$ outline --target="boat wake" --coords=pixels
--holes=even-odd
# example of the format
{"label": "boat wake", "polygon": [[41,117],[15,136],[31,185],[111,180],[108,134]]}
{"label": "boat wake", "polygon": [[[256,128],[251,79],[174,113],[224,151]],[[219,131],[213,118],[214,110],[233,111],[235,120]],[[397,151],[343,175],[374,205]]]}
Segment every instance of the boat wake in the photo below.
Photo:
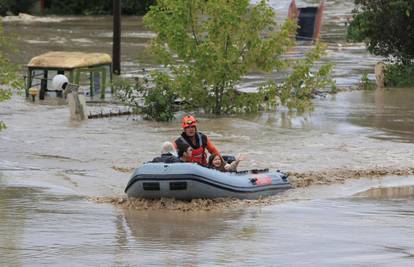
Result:
{"label": "boat wake", "polygon": [[407,176],[414,175],[414,167],[406,168],[380,167],[368,169],[336,169],[324,171],[293,172],[287,172],[289,181],[294,188],[306,187],[317,184],[319,185],[323,185],[339,183],[343,183],[348,180],[352,179],[371,178],[375,178],[387,176]]}
{"label": "boat wake", "polygon": [[88,199],[97,203],[109,203],[124,209],[144,211],[149,210],[163,210],[183,212],[200,211],[214,211],[231,210],[256,206],[266,206],[293,200],[287,197],[283,193],[278,195],[254,200],[241,200],[234,198],[197,199],[194,199],[190,201],[182,201],[170,198],[150,199],[119,197],[92,197]]}

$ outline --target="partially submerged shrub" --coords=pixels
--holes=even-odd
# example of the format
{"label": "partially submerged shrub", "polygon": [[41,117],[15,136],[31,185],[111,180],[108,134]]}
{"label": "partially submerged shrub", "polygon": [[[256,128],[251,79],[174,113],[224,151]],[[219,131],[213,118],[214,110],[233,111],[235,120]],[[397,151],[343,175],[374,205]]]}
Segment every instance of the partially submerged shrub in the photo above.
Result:
{"label": "partially submerged shrub", "polygon": [[388,61],[392,62],[396,66],[387,65],[385,72],[385,82],[386,86],[392,86],[401,87],[414,85],[413,71],[414,49],[414,37],[412,33],[414,26],[414,0],[391,0],[387,1],[371,0],[355,0],[356,7],[353,12],[353,18],[348,28],[348,32],[347,36],[349,40],[360,42],[365,42],[370,53],[386,57]]}
{"label": "partially submerged shrub", "polygon": [[[239,91],[229,83],[225,93],[221,97],[221,113],[227,114],[238,113],[253,113],[265,110],[275,110],[278,104],[284,105],[291,109],[303,111],[312,109],[312,99],[316,95],[330,87],[332,92],[336,90],[335,83],[331,77],[333,64],[325,64],[318,68],[314,67],[316,61],[320,59],[324,53],[324,46],[318,43],[305,57],[292,63],[291,73],[279,84],[273,81],[269,81],[258,88],[257,92],[248,93]],[[197,80],[193,80],[191,74],[185,75],[189,69],[185,66],[178,66],[171,75],[156,71],[139,82],[137,79],[134,83],[124,80],[115,80],[114,85],[118,98],[128,105],[133,106],[136,112],[143,112],[147,118],[159,121],[167,121],[173,119],[173,114],[177,109],[176,103],[180,103],[180,109],[187,110],[196,110],[208,113],[214,113],[216,105],[214,95],[207,90],[202,90],[200,86],[196,86]]]}
{"label": "partially submerged shrub", "polygon": [[[11,98],[13,89],[18,89],[22,88],[22,81],[18,75],[17,76],[18,69],[17,65],[13,64],[8,57],[8,54],[16,52],[9,40],[4,34],[3,28],[1,22],[0,25],[0,84],[0,102],[8,100]],[[0,120],[0,131],[6,127],[5,123]]]}
{"label": "partially submerged shrub", "polygon": [[151,88],[146,86],[144,92],[143,90],[145,100],[144,104],[143,111],[149,118],[158,121],[169,121],[173,119],[174,115],[174,105],[176,97],[175,91],[171,81],[167,74],[161,73],[155,73],[153,76],[155,86]]}
{"label": "partially submerged shrub", "polygon": [[410,64],[406,65],[402,64],[397,64],[391,65],[391,64],[386,66],[384,74],[385,79],[385,83],[387,86],[396,87],[413,87],[414,85],[414,64]]}
{"label": "partially submerged shrub", "polygon": [[359,83],[359,88],[363,90],[374,90],[376,87],[375,83],[368,78],[368,74],[366,73],[364,74],[363,74]]}
{"label": "partially submerged shrub", "polygon": [[146,119],[161,121],[170,121],[174,116],[174,107],[177,96],[174,89],[172,80],[170,78],[167,74],[159,72],[154,72],[149,77],[142,80],[142,83],[137,77],[134,83],[124,79],[118,79],[114,81],[113,85],[116,92],[116,96],[124,103],[130,106],[132,106],[135,113],[144,113]]}
{"label": "partially submerged shrub", "polygon": [[353,13],[353,19],[348,28],[348,39],[360,42],[365,42],[369,51],[373,54],[396,59],[400,62],[406,64],[414,58],[414,39],[412,33],[414,26],[414,1],[410,0],[355,0],[356,7]]}

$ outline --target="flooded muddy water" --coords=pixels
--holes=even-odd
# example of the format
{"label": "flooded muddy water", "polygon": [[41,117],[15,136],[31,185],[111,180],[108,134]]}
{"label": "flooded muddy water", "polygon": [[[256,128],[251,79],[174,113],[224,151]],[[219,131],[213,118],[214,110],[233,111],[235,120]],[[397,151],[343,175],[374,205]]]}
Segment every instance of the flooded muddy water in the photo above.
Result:
{"label": "flooded muddy water", "polygon": [[[240,169],[261,168],[280,169],[288,172],[295,188],[275,197],[254,201],[229,200],[180,202],[170,200],[152,201],[127,201],[123,192],[133,168],[158,155],[162,142],[175,139],[180,132],[179,113],[172,123],[145,122],[141,117],[118,117],[77,122],[70,120],[68,108],[52,98],[41,104],[28,101],[18,95],[0,105],[0,117],[9,127],[0,133],[0,266],[160,266],[205,266],[209,265],[246,266],[350,266],[412,266],[414,254],[413,200],[414,172],[414,88],[398,89],[391,88],[385,90],[345,92],[315,100],[315,109],[313,113],[299,114],[282,109],[276,112],[253,115],[218,117],[199,116],[199,130],[207,134],[221,151],[228,154],[247,153],[248,159],[240,164]],[[21,50],[15,61],[24,64],[34,55],[51,50],[111,51],[110,17],[55,17],[50,21],[5,21],[5,29],[20,38],[17,45]],[[370,56],[361,44],[346,44],[343,34],[353,1],[326,1],[326,19],[321,34],[328,43],[328,58],[336,62],[335,74],[339,83],[346,86],[355,85],[364,71],[371,72],[377,58]],[[123,75],[142,75],[142,69],[160,68],[143,49],[153,34],[143,29],[141,18],[124,18]],[[269,1],[278,13],[286,11],[290,1]],[[249,87],[264,76],[253,74],[247,78],[244,86]],[[113,106],[96,104],[87,108],[92,110],[107,109]],[[297,1],[298,5],[320,1]]]}

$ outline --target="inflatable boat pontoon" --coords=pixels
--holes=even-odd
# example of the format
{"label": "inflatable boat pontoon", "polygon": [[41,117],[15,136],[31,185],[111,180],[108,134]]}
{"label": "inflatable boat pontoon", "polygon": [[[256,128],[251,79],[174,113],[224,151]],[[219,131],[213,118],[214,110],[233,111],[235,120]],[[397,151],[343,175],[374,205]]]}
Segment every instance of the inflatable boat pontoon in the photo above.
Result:
{"label": "inflatable boat pontoon", "polygon": [[279,171],[274,172],[264,171],[226,172],[221,172],[213,169],[209,169],[193,163],[174,163],[170,164],[162,163],[146,163],[135,170],[125,190],[128,197],[156,199],[164,197],[182,200],[188,200],[200,198],[217,198],[226,197],[244,199],[255,199],[266,196],[273,195],[292,187],[287,180],[287,176]]}

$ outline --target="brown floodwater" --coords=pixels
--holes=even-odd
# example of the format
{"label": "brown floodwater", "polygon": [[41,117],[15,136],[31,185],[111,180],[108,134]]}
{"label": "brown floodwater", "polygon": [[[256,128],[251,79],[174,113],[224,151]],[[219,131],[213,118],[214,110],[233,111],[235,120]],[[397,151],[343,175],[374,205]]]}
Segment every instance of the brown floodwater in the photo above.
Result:
{"label": "brown floodwater", "polygon": [[[177,120],[167,123],[144,121],[140,116],[90,120],[82,122],[70,121],[67,106],[52,97],[42,103],[28,101],[18,95],[0,105],[0,117],[9,127],[0,133],[0,266],[11,266],[149,266],[153,265],[180,266],[217,265],[242,266],[351,266],[412,266],[414,254],[414,106],[414,88],[390,89],[369,91],[350,91],[314,100],[315,110],[311,113],[300,114],[283,109],[257,115],[213,117],[199,116],[199,130],[207,134],[222,152],[230,154],[245,153],[249,158],[240,164],[240,169],[259,168],[281,169],[290,173],[290,179],[295,188],[277,196],[256,201],[219,200],[183,202],[165,199],[160,201],[126,200],[123,191],[132,169],[158,155],[162,142],[175,139],[180,132],[179,119],[183,113],[177,113]],[[111,52],[111,17],[53,17],[35,21],[12,20],[4,22],[5,30],[15,35],[20,53],[13,60],[23,64],[35,55],[51,50],[74,50]],[[353,1],[326,1],[326,18],[321,37],[328,43],[327,59],[336,62],[335,76],[340,86],[355,86],[363,73],[368,72],[372,78],[373,66],[378,59],[369,55],[362,44],[347,44],[344,39],[345,23],[353,6]],[[123,71],[125,76],[141,76],[144,69],[160,68],[144,50],[153,34],[143,29],[141,17],[123,18]],[[245,78],[241,87],[253,87],[262,79],[274,76],[252,73]],[[269,1],[279,14],[286,12],[289,1]],[[88,106],[89,110],[118,109],[113,104],[96,104]],[[300,44],[298,51],[309,49],[305,44]],[[320,1],[297,1],[298,5]]]}

